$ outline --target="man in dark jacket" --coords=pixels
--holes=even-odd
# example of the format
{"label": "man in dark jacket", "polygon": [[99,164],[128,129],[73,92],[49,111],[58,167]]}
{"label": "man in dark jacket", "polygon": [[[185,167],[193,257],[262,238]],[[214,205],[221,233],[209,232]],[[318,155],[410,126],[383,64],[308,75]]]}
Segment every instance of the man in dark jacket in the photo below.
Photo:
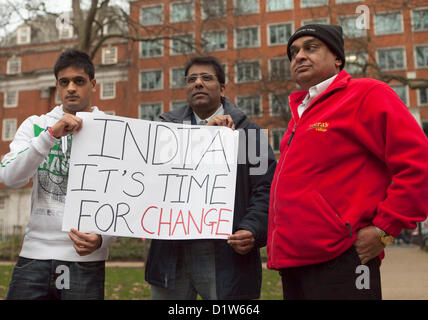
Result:
{"label": "man in dark jacket", "polygon": [[[197,57],[188,62],[185,69],[187,98],[189,105],[161,115],[161,119],[166,122],[214,125],[222,125],[239,130],[240,135],[233,228],[233,233],[228,240],[152,240],[146,268],[146,279],[151,285],[152,299],[195,299],[198,293],[204,299],[255,299],[260,296],[261,280],[261,263],[259,249],[266,244],[270,187],[276,164],[274,155],[267,142],[267,137],[262,135],[260,127],[246,117],[231,101],[224,97],[225,85],[225,74],[220,63],[213,57]],[[258,158],[258,164],[251,156]]]}

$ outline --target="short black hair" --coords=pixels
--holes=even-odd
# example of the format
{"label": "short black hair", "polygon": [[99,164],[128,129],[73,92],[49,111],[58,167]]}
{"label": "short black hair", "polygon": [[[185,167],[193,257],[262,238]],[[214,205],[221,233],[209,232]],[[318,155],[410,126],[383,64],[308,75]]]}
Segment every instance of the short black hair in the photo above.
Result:
{"label": "short black hair", "polygon": [[58,75],[59,71],[69,67],[81,68],[89,75],[90,80],[94,79],[95,73],[95,68],[90,58],[87,53],[74,49],[68,49],[62,53],[58,58],[55,64],[54,69],[55,78],[58,80]]}
{"label": "short black hair", "polygon": [[211,65],[214,69],[218,80],[221,85],[225,85],[225,73],[223,68],[221,64],[218,59],[212,56],[197,56],[199,57],[194,57],[189,61],[186,63],[185,68],[185,75],[186,77],[191,66],[196,65]]}

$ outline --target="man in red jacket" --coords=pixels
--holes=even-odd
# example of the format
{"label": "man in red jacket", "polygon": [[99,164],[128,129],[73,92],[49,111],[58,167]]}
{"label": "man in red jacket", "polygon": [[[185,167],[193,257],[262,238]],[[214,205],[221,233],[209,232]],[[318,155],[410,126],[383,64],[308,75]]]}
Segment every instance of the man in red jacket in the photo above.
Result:
{"label": "man in red jacket", "polygon": [[387,84],[373,79],[353,79],[343,70],[345,59],[342,30],[340,26],[312,24],[301,27],[290,37],[287,48],[292,77],[303,90],[292,93],[289,100],[292,118],[280,146],[281,155],[271,187],[268,235],[268,267],[281,271],[285,299],[381,299],[380,260],[384,254],[383,250],[402,229],[416,228],[416,222],[426,220],[428,209],[428,140],[422,130],[401,100]]}

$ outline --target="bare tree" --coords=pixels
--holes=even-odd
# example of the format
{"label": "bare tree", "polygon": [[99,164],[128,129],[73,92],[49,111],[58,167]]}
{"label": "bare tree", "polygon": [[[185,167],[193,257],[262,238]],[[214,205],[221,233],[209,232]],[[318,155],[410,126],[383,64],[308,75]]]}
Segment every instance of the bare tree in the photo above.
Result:
{"label": "bare tree", "polygon": [[[181,31],[177,26],[165,25],[160,32],[159,28],[154,28],[141,25],[140,21],[133,20],[129,13],[121,6],[115,5],[111,0],[91,0],[88,9],[81,0],[72,0],[70,11],[71,13],[69,21],[59,21],[64,24],[70,23],[76,37],[78,49],[88,53],[92,59],[100,48],[110,39],[124,39],[132,41],[144,41],[149,38],[153,41],[164,39],[175,39],[184,43],[188,46],[194,47],[197,52],[200,45],[194,42],[174,36]],[[48,9],[44,0],[27,0],[17,1],[7,0],[0,7],[0,13],[4,18],[0,24],[0,28],[6,26],[10,21],[12,14],[16,15],[23,24],[31,25],[41,17],[48,17],[65,20],[64,13],[54,12]],[[127,1],[123,0],[124,5]],[[104,31],[108,28],[108,32]]]}

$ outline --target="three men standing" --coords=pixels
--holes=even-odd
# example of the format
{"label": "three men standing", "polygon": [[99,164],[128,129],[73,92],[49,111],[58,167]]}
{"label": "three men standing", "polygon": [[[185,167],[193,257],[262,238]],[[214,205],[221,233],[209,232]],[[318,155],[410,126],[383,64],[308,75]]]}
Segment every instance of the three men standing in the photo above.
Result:
{"label": "three men standing", "polygon": [[[381,291],[379,267],[385,245],[403,229],[415,228],[416,222],[425,220],[428,212],[428,140],[403,103],[387,84],[371,79],[352,79],[343,69],[345,62],[344,46],[341,27],[315,24],[301,27],[289,39],[287,49],[292,77],[302,90],[290,94],[291,121],[281,143],[281,157],[277,167],[274,155],[259,127],[245,116],[225,95],[225,74],[219,61],[212,57],[195,57],[185,67],[187,100],[188,105],[161,115],[162,120],[168,122],[227,126],[239,130],[241,137],[238,158],[246,160],[238,164],[233,233],[228,240],[190,240],[182,241],[152,240],[146,268],[146,279],[152,286],[152,298],[157,299],[195,299],[198,293],[205,299],[255,299],[259,297],[261,285],[261,263],[259,249],[267,243],[269,268],[280,270],[285,299],[381,299]],[[92,64],[87,56],[75,51],[67,51],[58,59],[55,69],[58,90],[64,104],[46,115],[29,117],[21,126],[11,146],[11,151],[2,161],[1,178],[10,187],[21,187],[33,178],[32,211],[21,254],[14,272],[8,298],[62,298],[103,299],[104,261],[107,257],[108,237],[71,231],[69,235],[62,233],[60,229],[68,172],[54,174],[41,165],[54,149],[67,169],[71,140],[66,137],[81,128],[81,120],[74,116],[77,111],[99,111],[89,103],[95,84]],[[74,277],[81,279],[69,293],[61,293],[48,285],[58,262],[76,266]],[[366,264],[370,275],[370,288],[361,289],[356,284],[357,268]],[[249,154],[257,154],[260,160],[257,165],[250,161]],[[266,168],[255,174],[251,169],[264,164]],[[82,269],[90,271],[81,276]],[[89,267],[79,268],[89,262]]]}

